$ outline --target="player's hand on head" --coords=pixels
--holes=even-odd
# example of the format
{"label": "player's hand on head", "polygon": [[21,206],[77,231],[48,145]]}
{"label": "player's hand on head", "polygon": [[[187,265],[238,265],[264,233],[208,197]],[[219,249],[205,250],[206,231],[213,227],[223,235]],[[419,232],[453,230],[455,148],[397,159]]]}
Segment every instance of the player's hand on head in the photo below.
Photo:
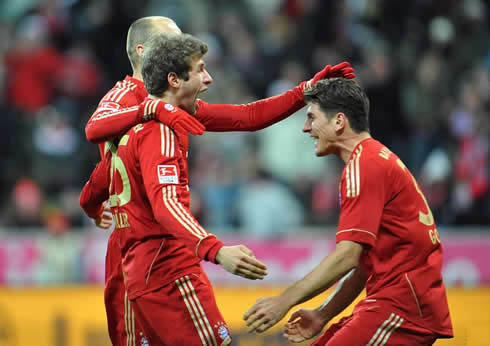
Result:
{"label": "player's hand on head", "polygon": [[295,343],[304,342],[302,341],[308,340],[314,337],[320,333],[327,322],[323,318],[318,310],[301,309],[294,312],[290,317],[284,328],[284,335],[290,342]]}
{"label": "player's hand on head", "polygon": [[224,269],[231,273],[248,279],[255,280],[259,279],[262,280],[267,274],[267,268],[265,264],[256,259],[252,251],[243,245],[238,245],[234,246],[223,246],[218,252],[216,256],[216,262],[220,264]]}
{"label": "player's hand on head", "polygon": [[199,122],[195,117],[184,111],[178,109],[172,105],[159,100],[154,100],[147,97],[139,107],[139,108],[143,121],[155,119],[164,124],[180,132],[188,133],[192,135],[201,135],[204,133],[205,129],[204,125]]}
{"label": "player's hand on head", "polygon": [[94,221],[97,227],[104,229],[108,229],[112,226],[113,220],[112,214],[110,210],[110,207],[106,206],[104,206],[104,208],[101,213]]}
{"label": "player's hand on head", "polygon": [[272,327],[280,321],[290,309],[290,305],[282,301],[280,297],[268,297],[266,298],[259,298],[255,303],[243,316],[247,326],[247,331],[251,333],[253,332],[262,333]]}
{"label": "player's hand on head", "polygon": [[303,82],[299,85],[302,87],[303,91],[311,89],[320,79],[340,77],[347,79],[352,79],[356,77],[354,69],[351,66],[349,62],[342,62],[333,66],[327,64],[320,72],[316,73],[314,77],[308,81]]}

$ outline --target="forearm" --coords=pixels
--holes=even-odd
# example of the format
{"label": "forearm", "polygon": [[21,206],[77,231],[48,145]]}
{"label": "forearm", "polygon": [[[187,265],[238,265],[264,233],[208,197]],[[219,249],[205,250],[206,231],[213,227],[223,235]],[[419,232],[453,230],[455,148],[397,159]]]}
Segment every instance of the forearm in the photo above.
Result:
{"label": "forearm", "polygon": [[128,130],[142,121],[142,117],[138,106],[136,106],[114,111],[105,111],[99,108],[96,110],[86,125],[85,130],[87,140],[93,143],[99,143],[119,137],[128,131]]}
{"label": "forearm", "polygon": [[164,189],[154,191],[150,196],[153,196],[151,204],[156,220],[162,225],[162,229],[164,229],[181,242],[198,257],[204,260],[215,263],[217,251],[224,245],[217,237],[204,229],[191,213],[189,209],[183,205],[173,193],[169,193],[170,189]]}
{"label": "forearm", "polygon": [[95,219],[100,215],[103,209],[103,203],[109,198],[109,186],[108,173],[109,157],[98,163],[98,164],[93,171],[89,180],[82,189],[79,199],[79,204],[88,216]]}
{"label": "forearm", "polygon": [[285,302],[293,306],[306,301],[316,296],[329,288],[343,276],[358,265],[358,261],[360,252],[353,254],[351,249],[341,247],[337,247],[334,251],[323,260],[317,267],[301,280],[296,283],[281,294]]}
{"label": "forearm", "polygon": [[329,321],[340,313],[352,303],[359,295],[365,287],[366,275],[361,266],[357,266],[354,270],[352,270],[340,280],[335,290],[325,301],[322,305],[317,308],[321,313],[325,321]]}
{"label": "forearm", "polygon": [[210,104],[203,101],[199,101],[199,107],[195,117],[206,127],[206,131],[222,132],[227,131],[254,131],[262,129],[281,121],[305,106],[303,98],[303,93],[299,86],[282,94],[247,104],[243,105],[234,105]]}

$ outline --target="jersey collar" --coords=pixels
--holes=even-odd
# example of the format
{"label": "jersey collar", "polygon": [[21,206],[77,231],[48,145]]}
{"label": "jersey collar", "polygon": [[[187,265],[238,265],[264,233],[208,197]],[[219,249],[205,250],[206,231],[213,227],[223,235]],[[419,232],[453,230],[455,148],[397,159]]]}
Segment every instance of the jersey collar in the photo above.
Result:
{"label": "jersey collar", "polygon": [[137,85],[137,87],[135,90],[135,91],[141,98],[142,99],[146,98],[148,95],[144,85],[144,82],[135,78],[131,76],[127,75],[124,80],[127,81],[131,82]]}

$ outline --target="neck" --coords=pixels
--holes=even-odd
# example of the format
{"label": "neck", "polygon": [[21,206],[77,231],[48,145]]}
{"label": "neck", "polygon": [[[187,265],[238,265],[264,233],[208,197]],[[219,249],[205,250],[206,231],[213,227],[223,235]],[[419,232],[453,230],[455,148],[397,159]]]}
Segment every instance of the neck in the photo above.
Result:
{"label": "neck", "polygon": [[170,104],[174,106],[179,106],[179,104],[177,96],[173,93],[167,90],[167,91],[163,93],[160,97],[152,95],[149,95],[149,97],[156,100],[160,100],[166,103]]}
{"label": "neck", "polygon": [[141,71],[139,71],[133,70],[133,74],[132,77],[140,81],[143,81],[142,75]]}
{"label": "neck", "polygon": [[337,146],[338,146],[338,155],[346,164],[351,156],[351,155],[357,145],[362,141],[368,138],[371,138],[371,135],[367,132],[361,132],[361,133],[350,136],[341,141]]}

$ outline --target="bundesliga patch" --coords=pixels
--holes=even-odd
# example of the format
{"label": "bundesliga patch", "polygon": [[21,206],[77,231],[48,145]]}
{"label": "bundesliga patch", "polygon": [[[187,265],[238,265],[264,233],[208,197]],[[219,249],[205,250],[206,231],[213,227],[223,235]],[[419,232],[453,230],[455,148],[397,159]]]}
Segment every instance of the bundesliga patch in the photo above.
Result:
{"label": "bundesliga patch", "polygon": [[178,184],[179,182],[178,177],[178,173],[176,165],[158,165],[157,170],[158,168],[158,175],[159,183],[162,184]]}

